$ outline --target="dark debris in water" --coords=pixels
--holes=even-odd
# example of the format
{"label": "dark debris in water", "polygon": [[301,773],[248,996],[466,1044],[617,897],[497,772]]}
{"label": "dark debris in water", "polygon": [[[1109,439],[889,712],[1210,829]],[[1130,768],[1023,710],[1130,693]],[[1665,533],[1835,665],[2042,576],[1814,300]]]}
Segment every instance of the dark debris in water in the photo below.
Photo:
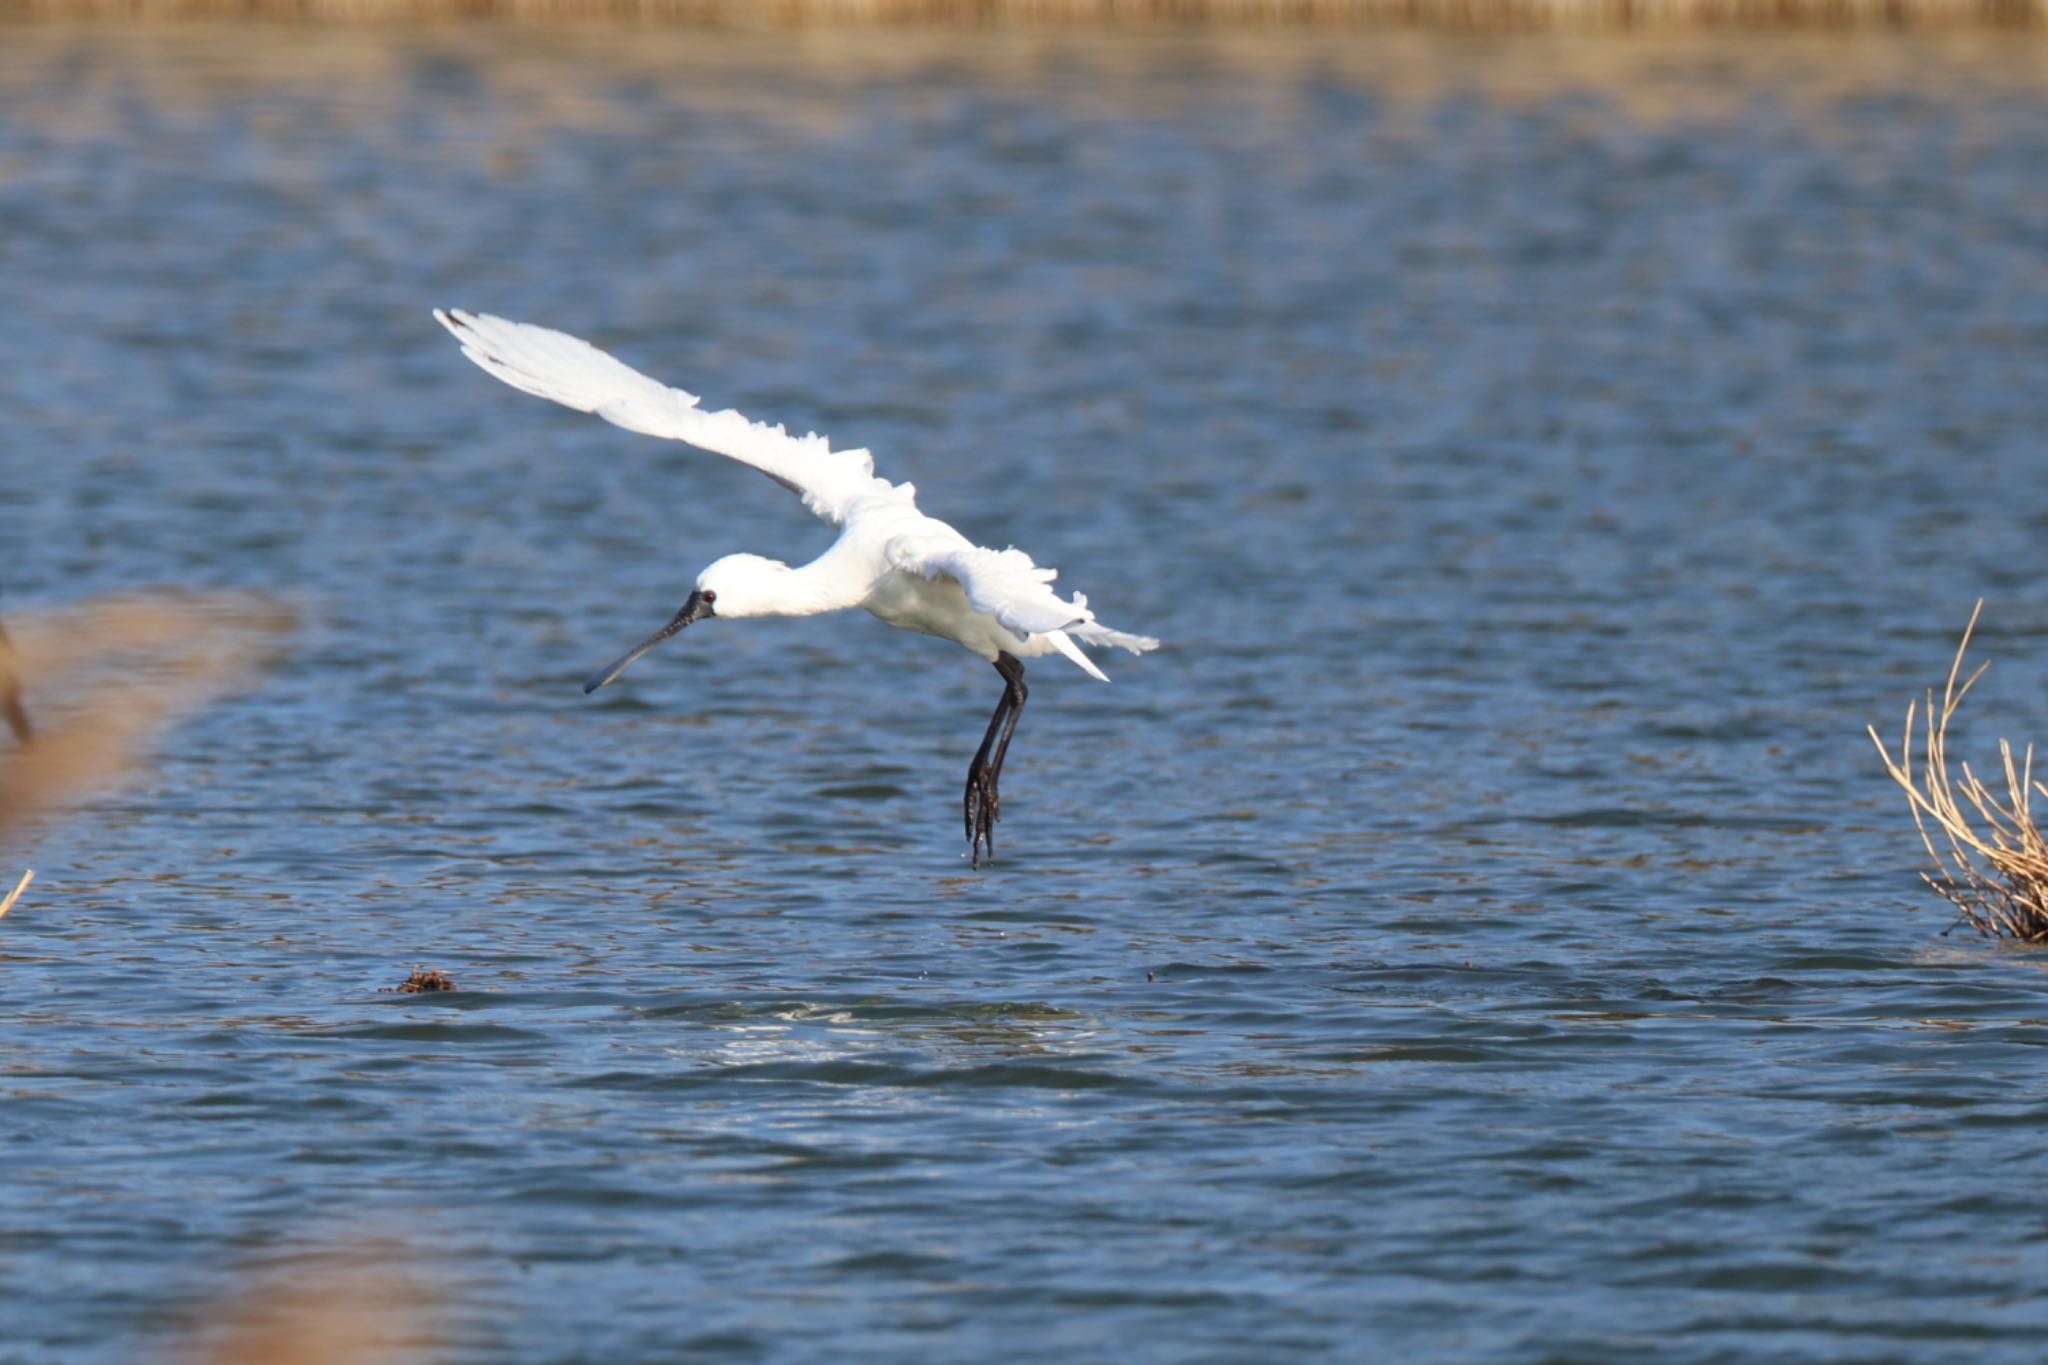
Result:
{"label": "dark debris in water", "polygon": [[444,991],[452,991],[458,988],[453,979],[447,972],[437,969],[424,969],[416,967],[409,977],[396,988],[385,988],[379,993],[418,993]]}

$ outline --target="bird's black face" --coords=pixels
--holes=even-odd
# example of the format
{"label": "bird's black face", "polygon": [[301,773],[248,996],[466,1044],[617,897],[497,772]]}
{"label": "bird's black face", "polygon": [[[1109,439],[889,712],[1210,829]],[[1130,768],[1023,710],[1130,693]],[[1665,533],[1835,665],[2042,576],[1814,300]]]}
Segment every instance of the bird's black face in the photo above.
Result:
{"label": "bird's black face", "polygon": [[588,694],[610,683],[628,667],[656,645],[676,634],[695,621],[716,615],[714,605],[717,596],[715,592],[693,590],[683,606],[667,624],[611,664],[590,676],[582,689]]}

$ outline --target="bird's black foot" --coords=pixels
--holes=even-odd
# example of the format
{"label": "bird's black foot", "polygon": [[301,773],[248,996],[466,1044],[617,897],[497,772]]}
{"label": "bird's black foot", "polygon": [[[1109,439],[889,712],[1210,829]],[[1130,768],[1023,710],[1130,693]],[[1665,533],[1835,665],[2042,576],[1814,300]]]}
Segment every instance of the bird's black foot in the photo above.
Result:
{"label": "bird's black foot", "polygon": [[1000,812],[997,771],[983,763],[970,768],[965,795],[965,833],[970,842],[971,866],[978,868],[984,857],[993,862],[993,829]]}
{"label": "bird's black foot", "polygon": [[996,708],[967,775],[964,799],[964,831],[970,843],[971,866],[977,869],[984,858],[993,861],[993,829],[1000,812],[999,779],[1011,737],[1028,693],[1023,681],[1023,664],[1005,651],[999,654],[994,665],[1005,681],[1005,693]]}

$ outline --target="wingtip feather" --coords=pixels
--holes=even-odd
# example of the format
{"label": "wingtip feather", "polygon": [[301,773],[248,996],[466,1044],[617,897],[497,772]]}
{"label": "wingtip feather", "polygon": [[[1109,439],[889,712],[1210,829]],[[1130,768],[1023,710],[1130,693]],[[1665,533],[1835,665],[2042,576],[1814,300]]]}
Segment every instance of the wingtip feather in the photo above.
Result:
{"label": "wingtip feather", "polygon": [[585,340],[548,328],[454,308],[434,308],[431,315],[461,343],[465,355],[489,374],[516,389],[604,419],[631,430],[685,442],[748,464],[803,497],[807,507],[835,524],[843,523],[856,499],[880,492],[907,500],[913,495],[875,479],[872,460],[866,450],[835,453],[823,436],[791,437],[783,425],[756,424],[732,409],[705,413],[696,394],[655,380]]}

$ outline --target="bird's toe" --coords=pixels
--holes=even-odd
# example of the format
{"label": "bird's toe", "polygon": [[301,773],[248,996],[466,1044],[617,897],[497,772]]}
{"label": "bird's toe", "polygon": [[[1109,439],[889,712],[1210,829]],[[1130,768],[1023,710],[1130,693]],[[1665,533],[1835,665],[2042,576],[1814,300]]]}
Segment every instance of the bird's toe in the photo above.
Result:
{"label": "bird's toe", "polygon": [[965,800],[965,832],[970,844],[971,865],[977,868],[984,859],[993,860],[993,828],[999,813],[999,796],[993,776],[985,771],[978,771],[970,777]]}

